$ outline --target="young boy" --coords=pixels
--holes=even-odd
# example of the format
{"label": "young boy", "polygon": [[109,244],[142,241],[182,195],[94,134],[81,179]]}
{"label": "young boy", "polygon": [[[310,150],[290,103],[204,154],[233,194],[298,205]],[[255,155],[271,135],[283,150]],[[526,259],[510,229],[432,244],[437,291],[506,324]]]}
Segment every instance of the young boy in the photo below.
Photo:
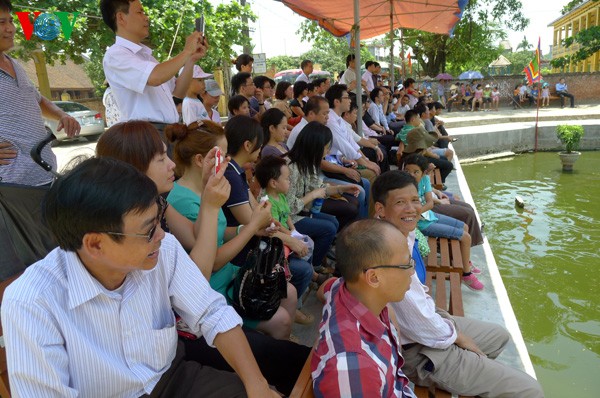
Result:
{"label": "young boy", "polygon": [[194,65],[193,70],[192,80],[186,93],[186,97],[183,99],[182,106],[182,114],[183,122],[187,125],[189,125],[200,120],[211,120],[203,103],[199,98],[205,91],[205,84],[204,79],[213,77],[213,75],[204,72],[199,65]]}
{"label": "young boy", "polygon": [[401,369],[405,362],[401,354],[398,334],[388,315],[387,303],[401,301],[409,288],[414,270],[414,261],[409,254],[407,241],[403,234],[391,223],[374,219],[364,219],[351,224],[342,231],[336,242],[337,266],[343,278],[326,282],[324,290],[326,302],[323,309],[323,317],[319,329],[320,338],[311,361],[314,392],[316,397],[415,397],[408,385],[409,381]]}
{"label": "young boy", "polygon": [[[286,160],[276,156],[265,156],[255,167],[255,177],[271,204],[271,211],[273,219],[281,224],[280,231],[273,235],[280,238],[283,242],[295,255],[290,255],[288,261],[292,277],[290,283],[296,288],[299,298],[303,295],[312,280],[318,282],[318,276],[309,262],[311,257],[306,239],[311,239],[297,232],[290,216],[290,208],[286,196],[290,186],[289,171]],[[314,320],[313,316],[296,310],[295,322],[303,324],[311,324]],[[299,306],[302,300],[298,300]]]}

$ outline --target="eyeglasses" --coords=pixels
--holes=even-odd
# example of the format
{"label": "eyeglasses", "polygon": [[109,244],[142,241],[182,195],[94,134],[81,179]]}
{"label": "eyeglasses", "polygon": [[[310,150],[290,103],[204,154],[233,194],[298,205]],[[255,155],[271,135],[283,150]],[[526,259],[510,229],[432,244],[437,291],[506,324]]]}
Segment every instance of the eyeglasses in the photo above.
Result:
{"label": "eyeglasses", "polygon": [[398,269],[407,270],[415,267],[415,261],[411,256],[409,259],[409,263],[404,265],[403,264],[399,265],[379,265],[363,269],[363,272],[365,272],[372,269],[387,268],[394,268]]}
{"label": "eyeglasses", "polygon": [[342,96],[341,99],[348,99],[351,97],[347,96]]}
{"label": "eyeglasses", "polygon": [[168,204],[162,196],[158,196],[156,201],[158,206],[159,210],[157,214],[156,222],[147,234],[130,233],[110,232],[103,232],[110,235],[124,236],[128,236],[142,238],[146,238],[148,243],[152,242],[155,234],[158,227],[164,220],[166,211]]}

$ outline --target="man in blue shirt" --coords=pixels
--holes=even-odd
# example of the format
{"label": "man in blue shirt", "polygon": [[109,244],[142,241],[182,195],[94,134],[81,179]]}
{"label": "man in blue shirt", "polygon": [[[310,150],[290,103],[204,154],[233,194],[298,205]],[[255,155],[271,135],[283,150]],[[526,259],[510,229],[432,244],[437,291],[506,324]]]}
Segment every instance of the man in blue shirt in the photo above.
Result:
{"label": "man in blue shirt", "polygon": [[564,108],[564,97],[566,97],[570,98],[570,104],[571,108],[575,108],[574,101],[574,97],[572,94],[568,93],[568,90],[567,85],[564,78],[561,78],[559,82],[559,83],[556,84],[556,92],[559,97],[560,95],[561,101],[561,109]]}

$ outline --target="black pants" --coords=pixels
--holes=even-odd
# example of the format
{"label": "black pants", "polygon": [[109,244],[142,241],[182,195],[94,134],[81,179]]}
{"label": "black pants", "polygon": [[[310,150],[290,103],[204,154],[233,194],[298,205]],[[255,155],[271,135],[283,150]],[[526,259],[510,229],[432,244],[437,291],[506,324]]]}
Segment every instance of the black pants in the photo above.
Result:
{"label": "black pants", "polygon": [[441,158],[439,159],[427,157],[427,159],[429,162],[434,164],[440,171],[442,182],[443,183],[445,183],[446,178],[450,173],[453,169],[453,164],[445,158]]}
{"label": "black pants", "polygon": [[380,168],[382,173],[389,170],[388,152],[385,146],[379,144],[379,148],[383,154],[383,159],[381,162],[377,160],[377,154],[375,149],[363,147],[361,150],[363,153],[369,160],[378,164]]}
{"label": "black pants", "polygon": [[570,98],[570,104],[571,108],[574,108],[574,97],[572,94],[562,91],[561,92],[557,92],[561,99],[561,107],[564,107],[565,104],[563,103],[565,102],[564,98],[566,97]]}
{"label": "black pants", "polygon": [[[275,386],[282,394],[289,395],[312,348],[284,340],[278,340],[253,330],[242,327],[254,356],[263,375],[269,384]],[[209,347],[205,340],[202,336],[199,340],[190,340],[180,339],[185,343],[186,360],[198,362],[205,366],[209,366],[215,369],[233,372],[233,370],[225,360],[216,348]]]}
{"label": "black pants", "polygon": [[[440,148],[448,148],[449,141],[446,139],[438,139],[438,141],[434,145]],[[448,136],[448,134],[444,126],[439,124],[438,129],[443,136]]]}

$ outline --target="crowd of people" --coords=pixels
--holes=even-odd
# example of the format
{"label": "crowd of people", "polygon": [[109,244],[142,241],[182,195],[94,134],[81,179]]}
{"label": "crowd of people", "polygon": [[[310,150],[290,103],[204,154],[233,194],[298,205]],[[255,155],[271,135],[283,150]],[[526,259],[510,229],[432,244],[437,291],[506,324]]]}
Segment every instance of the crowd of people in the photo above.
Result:
{"label": "crowd of people", "polygon": [[[78,135],[80,125],[37,92],[16,60],[8,56],[15,33],[10,0],[0,0],[0,89],[14,98],[0,114],[0,176],[3,182],[50,187],[44,205],[45,222],[59,245],[6,289],[2,304],[2,320],[12,394],[18,396],[224,397],[276,397],[289,394],[312,348],[298,343],[291,333],[293,323],[310,324],[316,320],[302,309],[302,299],[314,282],[324,300],[323,319],[311,362],[315,396],[414,397],[408,382],[436,386],[460,395],[543,397],[539,384],[528,375],[495,361],[510,339],[507,331],[499,325],[453,316],[436,307],[427,292],[423,257],[428,254],[427,236],[457,239],[461,245],[464,285],[477,292],[485,288],[476,275],[482,272],[470,259],[470,248],[484,242],[474,209],[453,193],[433,188],[427,172],[439,167],[443,181],[453,171],[451,140],[438,116],[445,106],[419,96],[412,78],[394,87],[383,86],[378,63],[368,62],[359,80],[353,70],[354,57],[349,54],[341,81],[331,85],[330,79],[311,80],[312,60],[301,61],[302,73],[293,84],[252,75],[252,56],[238,56],[225,125],[215,107],[223,93],[211,74],[196,65],[210,45],[201,31],[187,36],[183,51],[160,64],[142,42],[149,35],[149,19],[139,0],[101,0],[100,8],[104,22],[116,35],[115,43],[106,51],[103,64],[115,110],[111,125],[98,141],[95,156],[76,165],[55,181],[28,158],[29,148],[45,135],[41,115],[57,119],[70,137]],[[266,239],[284,244],[286,276],[272,313],[249,316],[238,290],[239,275]],[[56,168],[54,153],[46,149],[43,156]],[[359,84],[364,89],[359,110],[356,90]]]}

